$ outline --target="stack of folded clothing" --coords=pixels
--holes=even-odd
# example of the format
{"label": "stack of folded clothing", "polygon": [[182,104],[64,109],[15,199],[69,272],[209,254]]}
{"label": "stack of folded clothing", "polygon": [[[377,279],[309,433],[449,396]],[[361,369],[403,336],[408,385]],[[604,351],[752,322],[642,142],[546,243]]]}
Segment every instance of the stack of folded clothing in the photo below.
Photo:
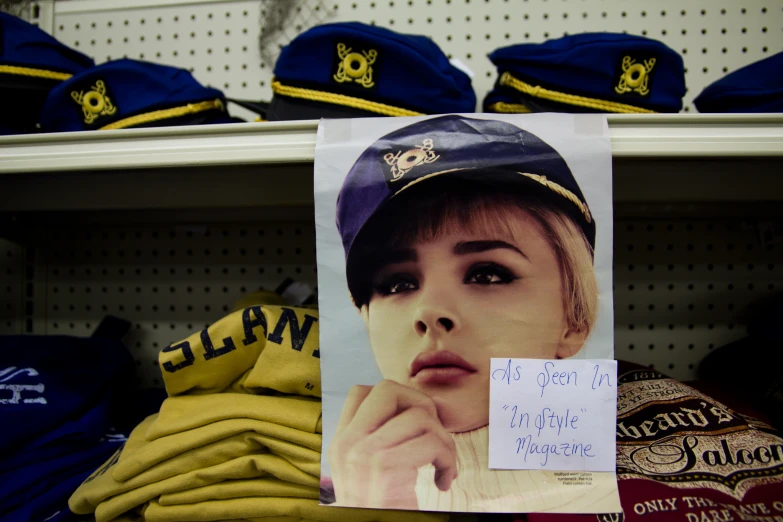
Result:
{"label": "stack of folded clothing", "polygon": [[443,520],[445,516],[437,514],[322,507],[318,505],[321,434],[321,395],[318,341],[318,314],[315,310],[275,306],[252,306],[232,313],[201,332],[162,350],[159,357],[168,396],[158,413],[141,422],[131,434],[125,447],[96,471],[75,491],[69,503],[73,512],[83,514],[94,513],[98,522],[143,520],[152,521],[281,520]]}
{"label": "stack of folded clothing", "polygon": [[109,339],[56,336],[0,336],[0,423],[5,429],[0,432],[0,520],[17,522],[35,520],[66,521],[74,516],[67,508],[68,496],[95,468],[121,446],[126,437],[111,430],[115,391],[132,375],[133,367],[132,359],[121,343]]}
{"label": "stack of folded clothing", "polygon": [[775,429],[764,422],[734,410],[686,384],[679,382],[651,369],[621,361],[618,365],[618,412],[616,428],[618,485],[623,513],[598,515],[528,514],[527,522],[637,521],[644,522],[686,521],[690,522],[777,521],[783,518],[783,439]]}

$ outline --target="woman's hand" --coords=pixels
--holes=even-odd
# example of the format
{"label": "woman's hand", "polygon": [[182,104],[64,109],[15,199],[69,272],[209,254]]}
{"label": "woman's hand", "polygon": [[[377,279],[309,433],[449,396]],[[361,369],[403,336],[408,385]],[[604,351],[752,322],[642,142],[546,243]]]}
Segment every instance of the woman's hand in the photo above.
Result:
{"label": "woman's hand", "polygon": [[440,421],[435,400],[420,392],[387,379],[375,386],[354,386],[349,393],[333,440],[327,452],[337,501],[341,505],[377,508],[418,509],[415,491],[418,467],[432,463],[436,469],[435,480],[437,487],[443,491],[448,490],[457,474],[455,443]]}

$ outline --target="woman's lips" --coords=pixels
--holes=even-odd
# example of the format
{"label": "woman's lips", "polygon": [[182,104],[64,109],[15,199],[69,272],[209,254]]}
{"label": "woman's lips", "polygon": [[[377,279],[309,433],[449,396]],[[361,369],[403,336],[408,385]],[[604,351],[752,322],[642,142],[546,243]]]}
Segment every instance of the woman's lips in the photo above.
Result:
{"label": "woman's lips", "polygon": [[457,354],[447,351],[438,351],[436,352],[425,352],[420,354],[416,357],[411,365],[410,377],[419,384],[450,384],[475,373],[477,369]]}

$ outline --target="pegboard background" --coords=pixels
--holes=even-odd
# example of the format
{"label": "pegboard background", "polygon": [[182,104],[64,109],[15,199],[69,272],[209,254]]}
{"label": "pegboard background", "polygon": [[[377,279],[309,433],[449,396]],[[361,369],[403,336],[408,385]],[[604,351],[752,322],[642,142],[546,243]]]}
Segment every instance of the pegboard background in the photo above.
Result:
{"label": "pegboard background", "polygon": [[650,365],[678,379],[694,378],[699,361],[712,350],[744,336],[749,315],[748,306],[761,299],[783,291],[783,241],[768,232],[780,227],[780,222],[724,218],[691,220],[616,220],[614,256],[615,357]]}
{"label": "pegboard background", "polygon": [[[64,226],[49,225],[28,231],[35,258],[30,274],[35,294],[30,333],[90,335],[102,317],[110,314],[130,320],[134,326],[124,340],[137,362],[143,386],[161,386],[157,355],[160,349],[203,328],[232,311],[238,298],[260,289],[273,289],[288,277],[316,287],[313,221],[304,221],[174,224],[168,220],[159,223]],[[615,356],[652,366],[680,379],[693,378],[699,362],[709,351],[745,335],[748,304],[783,290],[783,239],[764,235],[771,224],[782,230],[780,222],[726,218],[706,220],[620,218],[615,222]],[[12,309],[4,310],[2,318],[17,329],[24,324],[22,286],[11,282]],[[10,266],[9,279],[17,282],[19,265],[24,263],[13,248],[2,247],[0,252],[12,251],[12,256],[2,255],[3,267]]]}
{"label": "pegboard background", "polygon": [[[400,32],[429,35],[450,57],[463,61],[474,73],[473,83],[479,102],[493,85],[497,73],[486,55],[498,47],[527,42],[539,42],[569,34],[593,31],[625,32],[659,39],[683,55],[688,90],[684,102],[684,111],[694,111],[692,101],[705,86],[732,71],[783,50],[783,0],[659,0],[655,2],[640,0],[401,0],[370,1],[282,0],[225,1],[188,0],[132,1],[59,0],[54,3],[53,34],[63,42],[93,57],[98,63],[126,56],[190,69],[200,82],[222,89],[230,98],[270,100],[272,71],[279,48],[302,31],[318,23],[356,20],[381,26]],[[272,28],[269,21],[285,2],[292,7],[287,23]],[[259,37],[264,34],[263,46],[259,47]]]}
{"label": "pegboard background", "polygon": [[[25,250],[19,245],[6,240],[0,239],[0,335],[23,334],[26,317],[31,317],[33,311],[25,309],[25,281],[26,277],[25,270]],[[32,303],[32,293],[29,297]]]}
{"label": "pegboard background", "polygon": [[35,274],[37,302],[33,334],[91,335],[103,316],[109,314],[131,321],[131,330],[123,340],[135,358],[146,386],[162,386],[156,360],[159,350],[204,328],[232,311],[237,300],[257,290],[274,290],[286,277],[316,287],[314,229],[307,223],[264,223],[176,225],[164,223],[59,229],[50,227],[30,234],[40,239]]}

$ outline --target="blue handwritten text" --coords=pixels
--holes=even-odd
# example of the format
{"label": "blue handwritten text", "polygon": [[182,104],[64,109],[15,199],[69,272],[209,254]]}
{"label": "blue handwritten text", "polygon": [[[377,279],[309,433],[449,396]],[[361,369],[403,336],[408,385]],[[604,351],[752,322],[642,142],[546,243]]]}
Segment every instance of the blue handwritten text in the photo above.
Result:
{"label": "blue handwritten text", "polygon": [[594,376],[590,387],[594,390],[600,387],[605,383],[609,387],[614,387],[611,383],[610,376],[608,373],[603,373],[599,374],[599,365],[596,364],[594,367]]}
{"label": "blue handwritten text", "polygon": [[596,457],[592,452],[592,445],[574,441],[565,443],[539,444],[532,441],[532,436],[528,435],[525,437],[516,439],[517,446],[516,453],[523,455],[523,459],[526,463],[529,456],[540,455],[540,463],[541,467],[545,467],[548,461],[549,455],[555,455],[567,457],[588,458]]}
{"label": "blue handwritten text", "polygon": [[570,385],[577,386],[577,371],[565,372],[557,372],[557,371],[550,373],[551,368],[555,366],[554,362],[549,361],[544,364],[544,371],[539,373],[536,379],[537,383],[541,389],[541,397],[543,397],[545,388],[549,385],[556,385],[565,386]]}
{"label": "blue handwritten text", "polygon": [[520,380],[521,376],[520,372],[521,368],[520,366],[515,366],[512,371],[511,359],[509,359],[505,367],[496,369],[492,373],[492,380],[505,380],[509,385],[511,382],[511,380],[518,381]]}

